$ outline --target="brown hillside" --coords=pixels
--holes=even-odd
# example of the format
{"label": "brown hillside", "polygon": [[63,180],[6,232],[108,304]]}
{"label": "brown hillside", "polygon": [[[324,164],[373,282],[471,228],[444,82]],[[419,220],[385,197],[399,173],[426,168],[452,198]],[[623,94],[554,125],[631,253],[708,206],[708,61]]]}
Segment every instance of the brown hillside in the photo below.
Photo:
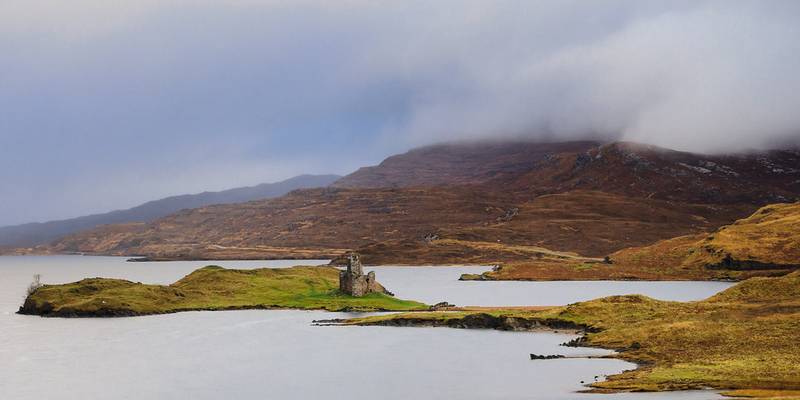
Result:
{"label": "brown hillside", "polygon": [[784,274],[800,267],[800,203],[771,205],[761,208],[750,216],[723,227],[710,234],[687,235],[660,241],[648,246],[627,248],[609,255],[612,264],[588,263],[584,260],[558,259],[549,256],[539,260],[511,262],[498,270],[478,276],[465,277],[471,279],[522,280],[557,279],[743,279],[754,276],[770,276]]}
{"label": "brown hillside", "polygon": [[[509,261],[528,258],[528,250],[503,252],[484,243],[543,248],[577,253],[583,256],[602,256],[630,246],[639,246],[676,236],[708,232],[748,214],[770,201],[798,197],[800,182],[798,152],[787,151],[735,156],[704,156],[627,143],[601,145],[591,142],[548,143],[512,142],[487,142],[430,146],[389,158],[378,166],[363,169],[337,182],[338,188],[296,191],[277,199],[186,210],[144,225],[101,228],[65,237],[45,251],[154,256],[164,258],[229,258],[326,257],[361,247],[370,263],[445,263]],[[451,239],[430,247],[429,238]]]}
{"label": "brown hillside", "polygon": [[[501,243],[505,245],[537,246],[574,252],[584,255],[603,255],[634,243],[642,245],[666,237],[709,230],[730,221],[743,212],[741,208],[678,204],[652,199],[634,200],[626,197],[598,192],[579,191],[539,197],[521,204],[515,204],[513,199],[477,189],[452,187],[421,189],[321,189],[297,191],[278,199],[188,210],[146,225],[131,225],[127,234],[122,227],[106,227],[67,237],[53,245],[53,251],[130,255],[146,255],[158,257],[237,258],[280,257],[282,252],[289,257],[303,257],[298,250],[309,257],[326,256],[378,243],[411,242],[422,254],[431,249],[425,238],[453,239],[458,241]],[[367,263],[408,263],[410,253],[395,249],[378,254],[365,250]],[[437,264],[466,262],[458,252],[434,252],[414,260]]]}
{"label": "brown hillside", "polygon": [[357,188],[462,185],[483,185],[489,190],[501,190],[526,198],[542,194],[559,193],[580,189],[601,191],[639,198],[644,197],[692,203],[723,204],[749,204],[757,206],[800,199],[800,151],[789,150],[723,155],[708,155],[676,151],[648,145],[624,142],[605,144],[585,141],[560,143],[513,142],[484,142],[428,146],[388,158],[378,166],[364,168],[335,182],[335,186]]}
{"label": "brown hillside", "polygon": [[[365,262],[371,264],[420,264],[493,263],[515,261],[527,261],[540,257],[510,246],[531,246],[575,253],[591,257],[601,257],[635,243],[648,244],[666,237],[708,231],[753,210],[745,207],[723,207],[676,203],[652,199],[638,199],[595,191],[575,191],[559,194],[539,196],[516,206],[516,214],[505,214],[486,223],[451,227],[442,227],[433,232],[439,240],[424,240],[420,237],[387,243],[372,244],[359,249]],[[491,248],[483,243],[493,243]]]}
{"label": "brown hillside", "polygon": [[774,151],[762,153],[731,155],[706,155],[681,152],[651,146],[632,143],[615,143],[594,148],[584,153],[562,153],[549,158],[539,164],[528,173],[516,179],[511,186],[517,190],[535,190],[545,192],[560,192],[579,188],[609,192],[634,197],[656,198],[673,201],[718,204],[749,204],[762,205],[779,202],[794,201],[800,194],[800,154],[796,151]]}
{"label": "brown hillside", "polygon": [[597,142],[587,141],[556,143],[542,143],[525,141],[451,143],[428,146],[412,150],[406,153],[389,157],[377,166],[365,167],[333,183],[336,187],[359,188],[401,187],[483,184],[494,181],[509,181],[531,170],[539,163],[555,154],[565,153],[569,154],[585,152],[599,145]]}
{"label": "brown hillside", "polygon": [[486,224],[501,215],[512,205],[507,201],[484,191],[462,188],[430,189],[316,189],[295,191],[281,198],[231,205],[213,206],[184,211],[142,226],[131,227],[127,235],[108,235],[106,227],[68,236],[53,245],[53,251],[132,255],[202,257],[207,250],[217,253],[221,250],[235,258],[238,252],[252,253],[262,249],[269,254],[280,248],[292,254],[295,248],[315,250],[322,256],[372,242],[412,237],[422,237],[437,229]]}
{"label": "brown hillside", "polygon": [[710,234],[683,237],[659,242],[645,247],[625,249],[610,256],[620,264],[643,268],[645,264],[663,268],[676,267],[684,269],[701,269],[711,271],[724,271],[735,276],[740,272],[755,271],[779,271],[800,268],[800,203],[770,205],[762,208],[750,216],[723,227]]}

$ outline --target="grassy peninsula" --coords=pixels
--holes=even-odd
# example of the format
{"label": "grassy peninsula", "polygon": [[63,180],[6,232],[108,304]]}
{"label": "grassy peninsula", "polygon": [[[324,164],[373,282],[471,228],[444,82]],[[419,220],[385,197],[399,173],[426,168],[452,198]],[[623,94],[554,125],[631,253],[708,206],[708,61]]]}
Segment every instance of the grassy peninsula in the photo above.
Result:
{"label": "grassy peninsula", "polygon": [[227,269],[217,266],[208,266],[197,270],[171,285],[151,285],[117,279],[93,278],[66,284],[42,286],[29,295],[19,312],[23,314],[62,317],[105,317],[159,314],[198,310],[263,309],[277,308],[314,309],[333,311],[407,311],[428,309],[426,305],[417,302],[401,300],[386,294],[374,293],[361,297],[354,297],[340,293],[338,289],[338,270],[332,267],[312,267],[300,266],[276,269],[268,268],[248,270]]}
{"label": "grassy peninsula", "polygon": [[799,393],[800,384],[800,271],[782,277],[750,279],[703,301],[685,303],[660,301],[639,295],[610,297],[542,310],[499,309],[488,311],[431,312],[397,314],[349,320],[347,324],[405,326],[418,325],[521,330],[539,327],[568,328],[582,328],[586,334],[578,341],[581,346],[601,347],[618,350],[616,357],[638,363],[638,369],[610,377],[607,381],[591,385],[595,391],[653,391],[695,389],[710,387],[732,391],[733,395],[756,395],[764,397]]}

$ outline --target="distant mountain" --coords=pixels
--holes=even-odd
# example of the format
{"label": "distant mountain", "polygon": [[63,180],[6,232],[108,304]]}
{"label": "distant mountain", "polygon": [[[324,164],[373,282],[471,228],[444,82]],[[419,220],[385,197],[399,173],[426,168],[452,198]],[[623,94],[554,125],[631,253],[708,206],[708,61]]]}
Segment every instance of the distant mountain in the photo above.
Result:
{"label": "distant mountain", "polygon": [[599,146],[584,152],[554,154],[532,167],[529,171],[502,183],[508,190],[541,193],[557,193],[569,190],[598,190],[633,197],[708,204],[748,204],[761,206],[772,203],[791,202],[800,199],[800,151],[793,149],[713,155],[677,151],[654,146],[627,142],[617,142]]}
{"label": "distant mountain", "polygon": [[0,247],[29,247],[47,243],[69,234],[103,225],[139,222],[148,222],[171,214],[184,209],[191,209],[216,204],[230,204],[279,197],[297,189],[325,187],[341,177],[336,175],[301,175],[276,183],[267,183],[249,187],[242,187],[222,191],[174,196],[148,202],[133,208],[44,223],[31,223],[0,228]]}
{"label": "distant mountain", "polygon": [[479,141],[460,143],[447,143],[421,147],[402,154],[391,156],[376,166],[364,167],[355,172],[340,179],[332,186],[346,188],[371,188],[440,186],[445,185],[472,185],[507,180],[523,175],[556,154],[578,154],[597,147],[602,143],[590,141],[543,143],[527,141]]}
{"label": "distant mountain", "polygon": [[431,187],[447,185],[480,185],[528,197],[535,195],[561,193],[571,190],[595,190],[629,196],[709,204],[751,204],[756,205],[792,201],[800,196],[800,151],[794,149],[721,155],[711,155],[677,151],[644,144],[621,142],[604,144],[588,141],[542,143],[518,141],[502,142],[483,142],[442,144],[424,147],[390,157],[376,166],[362,168],[334,183],[334,187],[352,188]]}
{"label": "distant mountain", "polygon": [[[708,232],[747,215],[765,204],[800,199],[800,152],[790,150],[718,156],[681,152],[633,143],[600,144],[592,142],[543,143],[525,142],[485,142],[430,146],[394,156],[375,167],[364,168],[324,189],[300,190],[278,198],[245,203],[204,207],[179,212],[146,224],[103,227],[65,237],[43,251],[125,255],[147,255],[156,258],[222,258],[323,257],[369,246],[385,260],[402,263],[412,251],[419,263],[450,263],[462,261],[465,241],[484,248],[490,243],[514,246],[537,246],[589,256],[602,256],[630,246],[640,246],[671,237]],[[441,247],[435,255],[428,244],[436,241],[459,244],[454,248]]]}

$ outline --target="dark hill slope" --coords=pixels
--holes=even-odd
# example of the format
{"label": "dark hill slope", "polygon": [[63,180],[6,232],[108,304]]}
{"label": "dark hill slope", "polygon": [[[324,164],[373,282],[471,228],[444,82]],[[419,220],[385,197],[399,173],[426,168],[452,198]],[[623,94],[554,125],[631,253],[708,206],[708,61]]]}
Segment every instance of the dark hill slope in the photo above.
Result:
{"label": "dark hill slope", "polygon": [[401,187],[456,185],[483,185],[489,190],[501,190],[527,197],[551,193],[560,193],[578,189],[603,191],[633,197],[642,197],[694,203],[721,204],[749,204],[757,206],[800,199],[800,151],[788,150],[722,155],[710,155],[676,151],[648,145],[624,142],[606,144],[584,141],[557,143],[514,142],[482,142],[428,146],[390,157],[377,166],[363,168],[337,181],[333,186],[353,188]]}
{"label": "dark hill slope", "polygon": [[539,162],[526,173],[518,176],[509,184],[510,189],[525,192],[554,193],[577,189],[599,190],[631,197],[657,198],[671,201],[716,204],[750,204],[760,206],[771,203],[793,201],[800,198],[800,152],[796,150],[780,150],[756,153],[721,155],[708,155],[682,152],[641,144],[619,142],[593,148],[585,152],[555,154]]}
{"label": "dark hill slope", "polygon": [[596,142],[586,141],[555,143],[542,143],[526,141],[510,141],[504,142],[488,141],[486,142],[451,143],[428,146],[412,150],[406,153],[389,157],[377,166],[365,167],[333,183],[335,187],[361,188],[431,186],[454,185],[475,185],[498,181],[507,181],[531,171],[538,164],[556,154],[572,154],[586,152],[600,144]]}

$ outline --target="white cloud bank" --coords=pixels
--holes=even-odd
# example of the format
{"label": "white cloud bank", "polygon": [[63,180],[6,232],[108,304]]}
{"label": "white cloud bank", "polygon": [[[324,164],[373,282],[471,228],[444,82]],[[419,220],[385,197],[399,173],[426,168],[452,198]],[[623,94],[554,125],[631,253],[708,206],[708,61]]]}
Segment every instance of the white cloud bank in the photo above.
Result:
{"label": "white cloud bank", "polygon": [[271,181],[304,172],[347,172],[413,146],[446,140],[509,136],[557,139],[599,137],[629,140],[700,152],[728,152],[799,143],[800,130],[800,1],[578,1],[486,1],[458,0],[377,2],[359,1],[157,0],[4,0],[0,6],[0,224],[66,216],[123,207],[166,195]]}
{"label": "white cloud bank", "polygon": [[[675,10],[631,6],[629,19],[587,28],[585,24],[594,17],[549,9],[543,13],[547,29],[541,32],[542,25],[523,26],[507,14],[484,12],[474,25],[463,21],[439,21],[442,30],[461,32],[456,37],[411,35],[382,47],[401,51],[387,55],[383,63],[406,66],[411,59],[413,67],[429,77],[421,86],[408,121],[392,128],[392,135],[408,134],[418,143],[434,138],[481,137],[500,134],[574,138],[596,135],[650,143],[685,150],[716,152],[771,147],[800,139],[800,50],[800,22],[799,3],[725,1],[721,2],[700,2]],[[593,2],[591,14],[609,2]],[[419,71],[405,72],[411,77]]]}

